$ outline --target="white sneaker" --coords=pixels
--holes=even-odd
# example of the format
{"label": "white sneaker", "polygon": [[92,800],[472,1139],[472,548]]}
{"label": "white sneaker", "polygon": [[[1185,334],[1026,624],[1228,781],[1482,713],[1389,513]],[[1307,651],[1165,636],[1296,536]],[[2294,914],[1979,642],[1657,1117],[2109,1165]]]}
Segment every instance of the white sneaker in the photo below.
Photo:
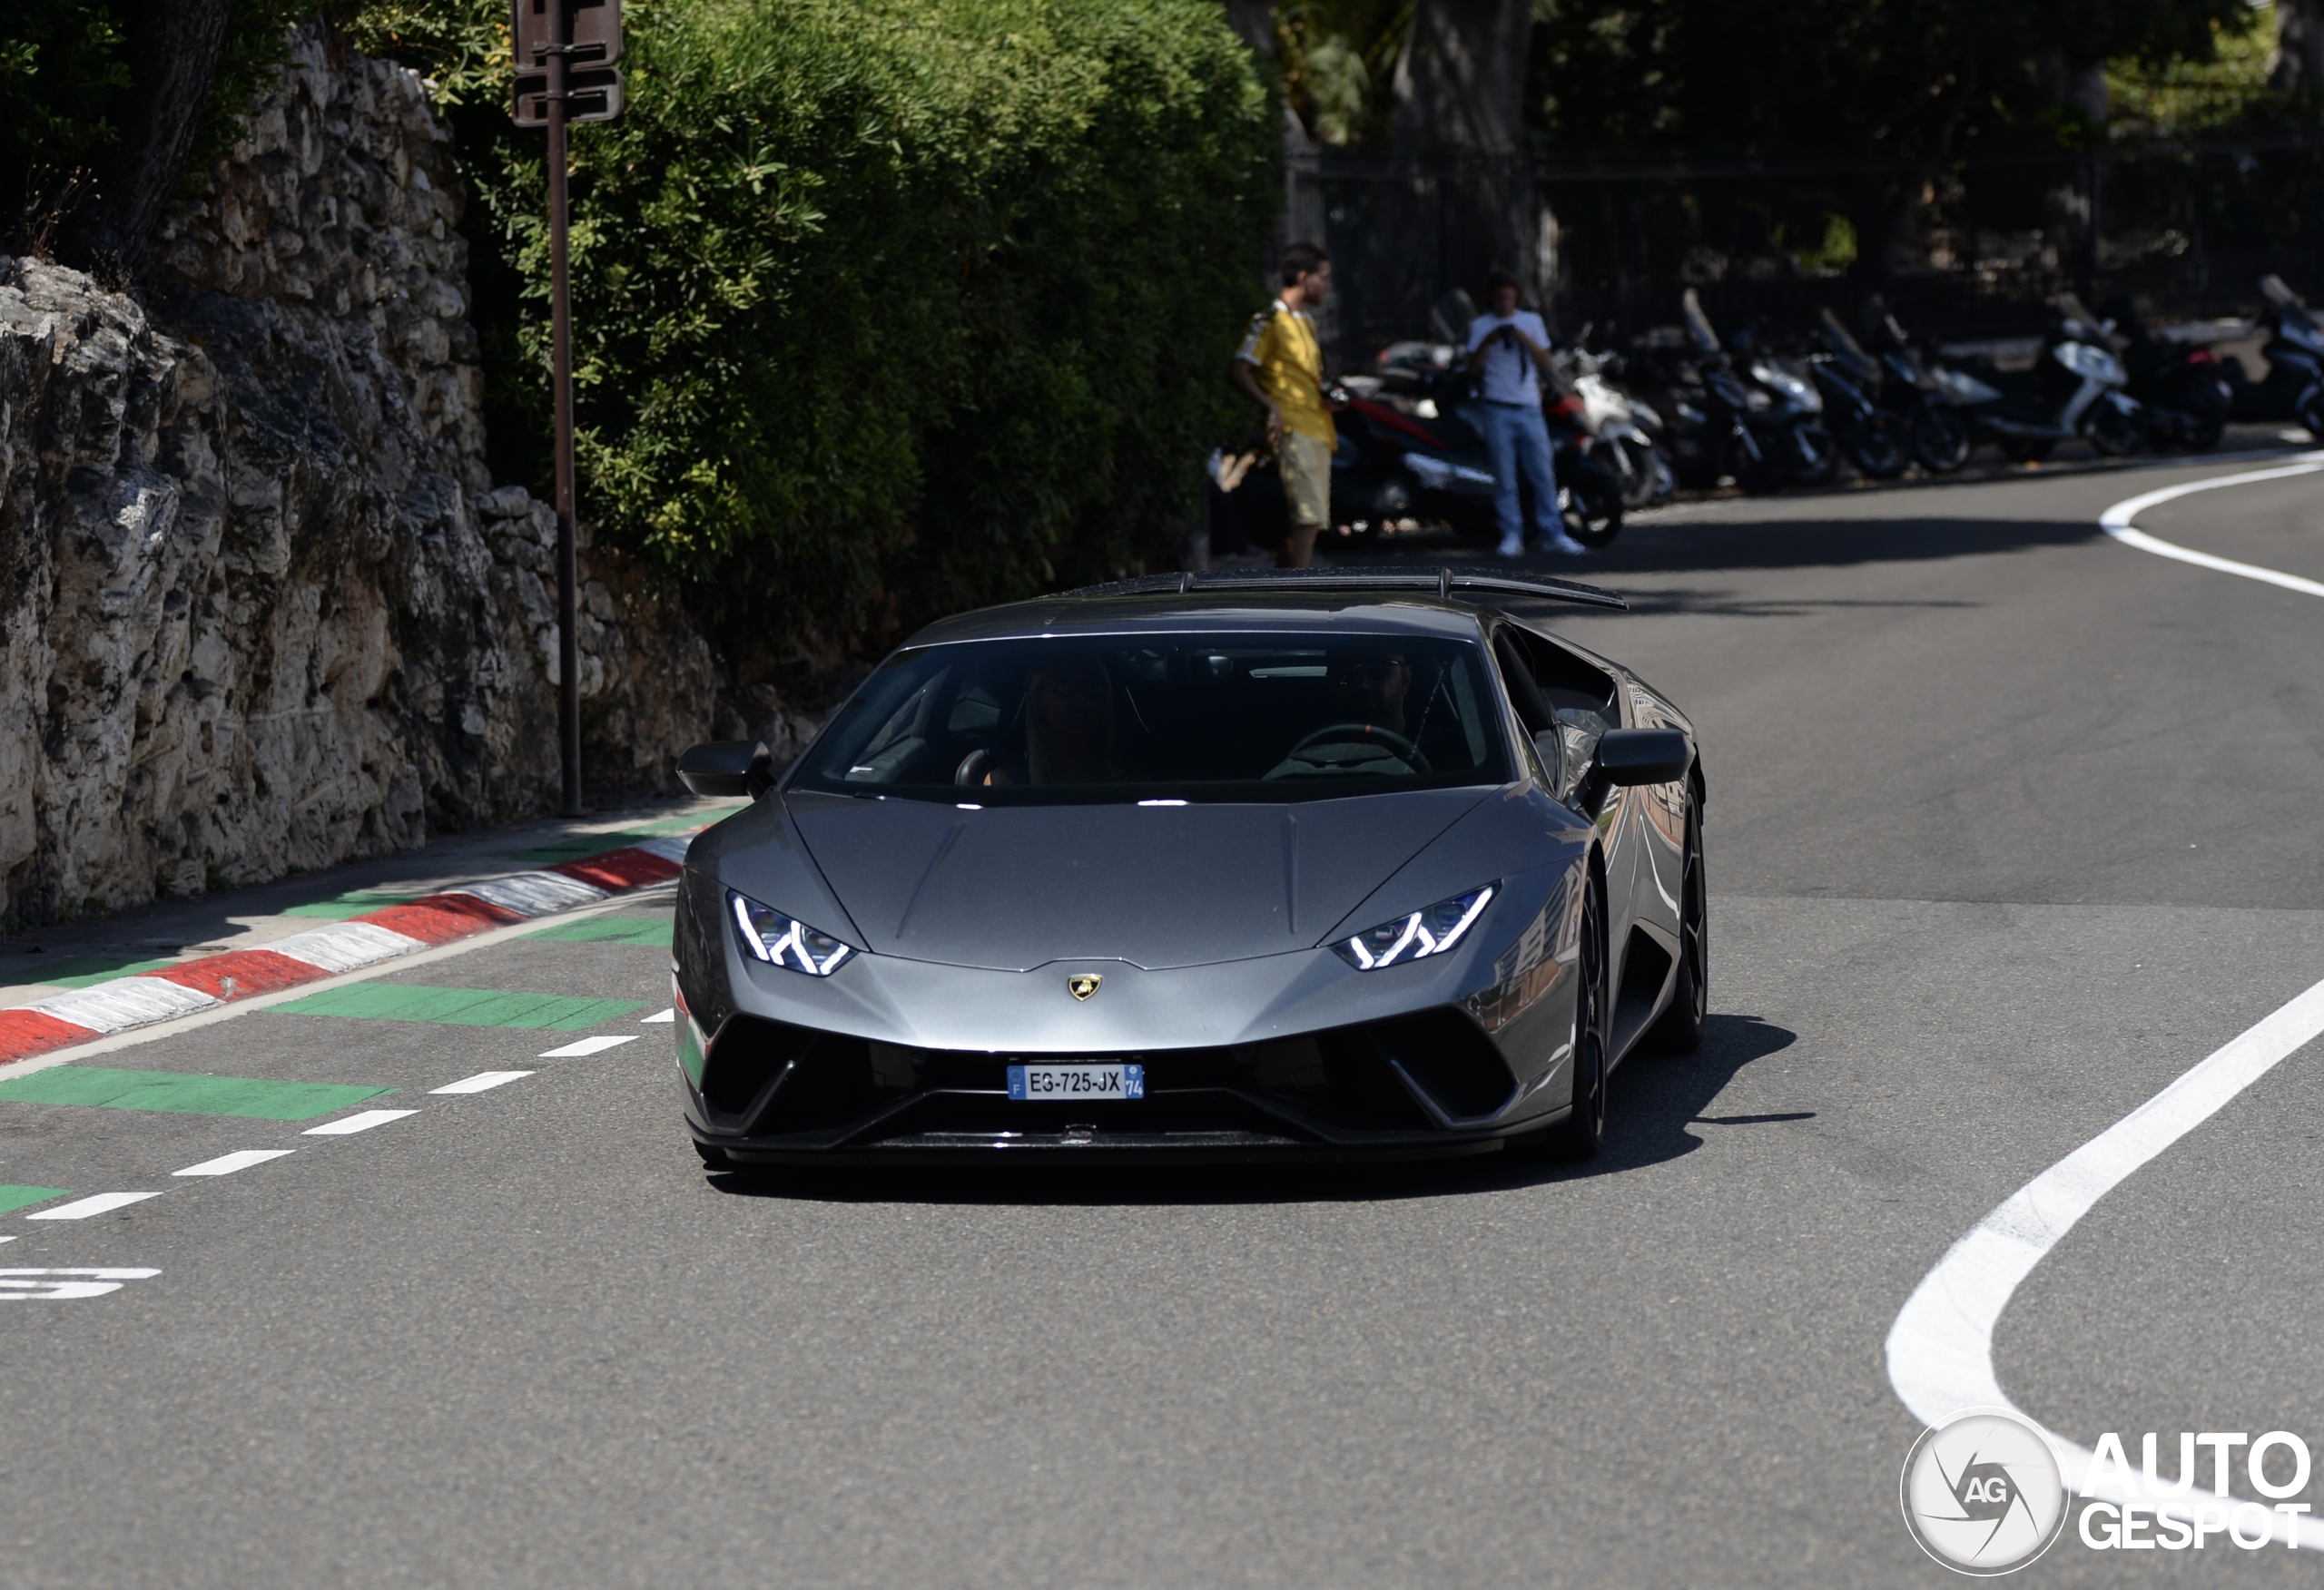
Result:
{"label": "white sneaker", "polygon": [[1552,555],[1571,556],[1585,555],[1588,549],[1563,533],[1543,540],[1542,550]]}
{"label": "white sneaker", "polygon": [[1524,555],[1525,548],[1521,535],[1509,535],[1503,537],[1497,549],[1497,555],[1503,558],[1516,558]]}

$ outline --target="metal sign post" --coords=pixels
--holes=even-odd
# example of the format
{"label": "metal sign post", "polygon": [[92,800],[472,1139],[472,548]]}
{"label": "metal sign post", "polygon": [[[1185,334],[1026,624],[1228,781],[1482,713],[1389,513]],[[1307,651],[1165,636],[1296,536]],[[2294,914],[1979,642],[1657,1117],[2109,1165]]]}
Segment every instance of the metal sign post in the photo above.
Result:
{"label": "metal sign post", "polygon": [[547,125],[548,199],[552,254],[552,351],[555,420],[554,456],[559,643],[559,728],[563,815],[582,816],[576,640],[577,582],[571,339],[567,128],[571,120],[608,121],[620,114],[624,101],[622,75],[613,64],[622,52],[619,0],[512,0],[512,36],[516,74],[511,107],[518,125]]}

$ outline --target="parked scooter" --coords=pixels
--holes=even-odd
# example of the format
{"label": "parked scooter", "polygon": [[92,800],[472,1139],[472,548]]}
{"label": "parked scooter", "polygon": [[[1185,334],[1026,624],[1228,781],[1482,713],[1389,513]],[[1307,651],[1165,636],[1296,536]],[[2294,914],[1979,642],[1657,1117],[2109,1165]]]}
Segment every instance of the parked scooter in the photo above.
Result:
{"label": "parked scooter", "polygon": [[1754,358],[1740,374],[1706,316],[1693,288],[1682,295],[1683,329],[1674,338],[1651,335],[1640,343],[1642,354],[1658,364],[1669,392],[1671,459],[1682,480],[1703,486],[1728,477],[1754,489],[1770,490],[1787,484],[1814,485],[1829,478],[1837,466],[1837,446],[1822,422],[1823,400],[1811,381],[1767,358]]}
{"label": "parked scooter", "polygon": [[1676,479],[1658,443],[1665,426],[1659,412],[1630,394],[1615,382],[1623,364],[1619,352],[1591,352],[1586,346],[1593,326],[1587,323],[1571,346],[1557,350],[1553,356],[1559,374],[1581,402],[1589,427],[1599,440],[1591,456],[1617,478],[1625,507],[1638,510],[1673,494]]}
{"label": "parked scooter", "polygon": [[1884,368],[1856,340],[1827,307],[1821,311],[1819,330],[1827,351],[1807,357],[1807,365],[1824,401],[1827,426],[1860,472],[1869,479],[1888,480],[1902,475],[1912,457],[1905,425],[1875,401],[1884,384]]}
{"label": "parked scooter", "polygon": [[2140,450],[2150,428],[2145,407],[2127,392],[2129,374],[2114,350],[2106,327],[2069,291],[2053,299],[2055,319],[2031,371],[2016,378],[1993,374],[1981,377],[1945,368],[1936,373],[1969,413],[1976,437],[1994,440],[2007,459],[2024,464],[2046,459],[2059,442],[2083,437],[2100,453],[2122,456]]}
{"label": "parked scooter", "polygon": [[1884,371],[1878,399],[1884,409],[1896,416],[1905,427],[1915,458],[1932,474],[1950,473],[1965,466],[1974,447],[1971,429],[1954,391],[1931,370],[1879,295],[1874,295],[1865,305],[1864,320]]}
{"label": "parked scooter", "polygon": [[[1334,460],[1334,498],[1355,539],[1368,544],[1384,525],[1408,519],[1447,524],[1462,539],[1485,541],[1499,535],[1494,506],[1496,482],[1483,439],[1464,416],[1468,380],[1457,347],[1449,343],[1403,342],[1383,350],[1363,391],[1353,379],[1340,392],[1346,406],[1337,418],[1341,447]],[[1623,517],[1620,483],[1588,454],[1595,445],[1575,401],[1571,415],[1550,415],[1561,513],[1570,536],[1588,547],[1607,545],[1619,535]]]}
{"label": "parked scooter", "polygon": [[2121,298],[2109,305],[2114,336],[2130,377],[2129,393],[2147,406],[2150,447],[2201,452],[2216,448],[2224,432],[2233,397],[2221,361],[2208,346],[2181,343],[2154,335],[2133,300]]}
{"label": "parked scooter", "polygon": [[2253,419],[2293,419],[2324,442],[2324,322],[2278,275],[2269,274],[2260,283],[2264,303],[2260,322],[2270,334],[2260,353],[2270,368],[2264,382],[2250,382],[2238,361],[2230,361],[2233,411],[2237,417]]}

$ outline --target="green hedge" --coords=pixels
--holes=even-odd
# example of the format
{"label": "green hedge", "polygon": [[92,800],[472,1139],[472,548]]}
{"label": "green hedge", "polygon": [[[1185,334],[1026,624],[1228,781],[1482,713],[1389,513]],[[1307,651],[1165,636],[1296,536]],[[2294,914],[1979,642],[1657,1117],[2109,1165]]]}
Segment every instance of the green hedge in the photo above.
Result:
{"label": "green hedge", "polygon": [[[1171,525],[1194,510],[1203,453],[1237,426],[1226,361],[1261,288],[1277,112],[1254,60],[1227,30],[1216,0],[629,0],[626,119],[575,133],[576,386],[584,513],[602,537],[643,555],[688,589],[732,640],[790,634],[858,643],[932,613],[1169,559]],[[535,425],[545,413],[547,253],[540,134],[498,133],[470,155],[472,179],[523,280],[522,358],[489,378],[528,383]]]}

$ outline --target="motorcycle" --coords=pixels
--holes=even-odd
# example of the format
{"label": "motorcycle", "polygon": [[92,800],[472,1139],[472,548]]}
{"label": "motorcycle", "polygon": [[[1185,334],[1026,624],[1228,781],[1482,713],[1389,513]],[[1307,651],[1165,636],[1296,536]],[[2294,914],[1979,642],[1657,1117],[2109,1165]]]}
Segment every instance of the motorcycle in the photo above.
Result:
{"label": "motorcycle", "polygon": [[2146,407],[2128,393],[2129,374],[2113,349],[2107,328],[2069,291],[2053,299],[2054,320],[2031,371],[2016,378],[1989,371],[1982,376],[1942,367],[1935,373],[1968,413],[1976,438],[1994,440],[2005,457],[2019,464],[2046,460],[2060,441],[2082,437],[2105,456],[2126,456],[2139,450],[2150,431]]}
{"label": "motorcycle", "polygon": [[2280,277],[2271,273],[2261,280],[2260,286],[2266,304],[2260,319],[2270,335],[2260,351],[2270,368],[2265,381],[2254,384],[2245,377],[2239,360],[2229,365],[2234,415],[2242,419],[2295,419],[2317,439],[2324,442],[2324,323]]}
{"label": "motorcycle", "polygon": [[1846,454],[1867,479],[1892,480],[1902,474],[1913,457],[1907,431],[1896,417],[1877,405],[1876,398],[1884,383],[1884,368],[1857,343],[1827,307],[1821,311],[1821,334],[1827,351],[1809,356],[1806,363],[1823,400],[1829,426]]}
{"label": "motorcycle", "polygon": [[1690,288],[1682,296],[1683,328],[1674,335],[1650,333],[1638,344],[1641,356],[1663,378],[1672,416],[1669,437],[1674,467],[1689,484],[1708,486],[1728,477],[1761,491],[1788,484],[1811,485],[1828,480],[1837,465],[1837,446],[1822,422],[1823,400],[1812,381],[1768,358],[1754,357],[1740,375]]}
{"label": "motorcycle", "polygon": [[1590,352],[1586,345],[1593,326],[1586,325],[1571,346],[1556,350],[1553,357],[1560,378],[1581,401],[1589,428],[1599,440],[1592,456],[1617,478],[1625,508],[1636,510],[1671,496],[1677,482],[1658,442],[1664,427],[1660,414],[1615,383],[1623,361],[1619,352]]}
{"label": "motorcycle", "polygon": [[2216,448],[2222,437],[2234,398],[2221,362],[2209,347],[2179,343],[2153,334],[2133,301],[2123,298],[2109,305],[2117,342],[2130,376],[2129,393],[2147,406],[2150,446],[2158,450],[2175,447],[2200,453]]}
{"label": "motorcycle", "polygon": [[[1340,450],[1334,461],[1334,503],[1346,503],[1351,534],[1361,543],[1376,539],[1381,525],[1408,519],[1445,522],[1463,540],[1491,540],[1499,535],[1494,505],[1496,480],[1483,438],[1466,416],[1469,380],[1459,348],[1452,343],[1401,342],[1381,351],[1370,378],[1343,384]],[[1571,393],[1553,393],[1545,404],[1561,518],[1571,537],[1586,547],[1606,546],[1620,535],[1624,509],[1620,483],[1592,455],[1600,446],[1579,400]]]}
{"label": "motorcycle", "polygon": [[1932,474],[1950,473],[1965,466],[1974,446],[1969,423],[1964,418],[1956,395],[1928,368],[1905,331],[1876,294],[1866,305],[1864,317],[1868,334],[1876,347],[1883,373],[1878,399],[1883,409],[1896,416],[1905,427],[1914,456]]}

